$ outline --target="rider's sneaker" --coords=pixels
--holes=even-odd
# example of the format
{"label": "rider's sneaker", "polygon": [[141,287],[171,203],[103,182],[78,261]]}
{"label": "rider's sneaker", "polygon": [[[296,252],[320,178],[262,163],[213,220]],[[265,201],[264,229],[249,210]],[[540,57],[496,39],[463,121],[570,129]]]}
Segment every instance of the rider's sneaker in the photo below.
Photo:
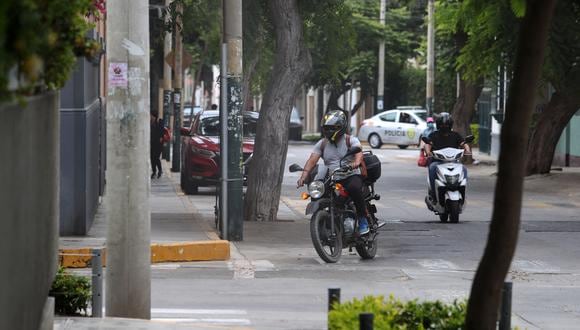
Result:
{"label": "rider's sneaker", "polygon": [[367,219],[365,217],[361,217],[359,220],[359,234],[362,235],[369,233],[369,228]]}

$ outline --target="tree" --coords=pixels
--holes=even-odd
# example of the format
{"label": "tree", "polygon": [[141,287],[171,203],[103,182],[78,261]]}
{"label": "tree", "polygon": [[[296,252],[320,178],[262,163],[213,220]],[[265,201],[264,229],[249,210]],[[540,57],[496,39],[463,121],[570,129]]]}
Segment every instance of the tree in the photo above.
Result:
{"label": "tree", "polygon": [[308,50],[305,46],[303,31],[303,22],[299,12],[297,0],[272,0],[269,5],[276,37],[276,46],[275,59],[269,84],[262,103],[255,141],[254,154],[255,159],[265,161],[254,161],[250,169],[248,187],[246,195],[244,212],[246,220],[274,221],[277,215],[280,192],[288,143],[288,128],[292,106],[299,87],[303,84],[311,70],[312,61]]}
{"label": "tree", "polygon": [[556,146],[564,129],[578,109],[580,109],[580,53],[580,1],[560,1],[556,8],[549,45],[549,54],[544,71],[544,79],[550,82],[555,89],[555,93],[551,97],[548,103],[540,114],[535,119],[535,125],[532,130],[526,164],[526,174],[549,173],[550,171]]}
{"label": "tree", "polygon": [[528,135],[534,102],[529,96],[530,90],[535,90],[540,76],[552,16],[556,0],[528,0],[526,11],[521,26],[514,66],[514,74],[508,99],[505,119],[502,129],[497,181],[495,191],[493,213],[486,247],[473,281],[468,306],[466,321],[466,329],[495,329],[502,285],[510,266],[516,248],[520,223],[526,148],[528,141]]}

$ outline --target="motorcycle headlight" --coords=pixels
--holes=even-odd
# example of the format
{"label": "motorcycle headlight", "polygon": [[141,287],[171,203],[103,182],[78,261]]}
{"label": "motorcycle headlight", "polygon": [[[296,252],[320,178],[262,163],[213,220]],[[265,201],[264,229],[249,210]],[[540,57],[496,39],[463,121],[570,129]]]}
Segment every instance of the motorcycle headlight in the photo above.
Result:
{"label": "motorcycle headlight", "polygon": [[457,185],[459,181],[459,174],[455,175],[445,175],[445,179],[447,184],[450,185]]}
{"label": "motorcycle headlight", "polygon": [[324,183],[321,181],[313,181],[308,187],[308,191],[310,196],[315,199],[322,197],[324,193],[325,188],[324,187]]}

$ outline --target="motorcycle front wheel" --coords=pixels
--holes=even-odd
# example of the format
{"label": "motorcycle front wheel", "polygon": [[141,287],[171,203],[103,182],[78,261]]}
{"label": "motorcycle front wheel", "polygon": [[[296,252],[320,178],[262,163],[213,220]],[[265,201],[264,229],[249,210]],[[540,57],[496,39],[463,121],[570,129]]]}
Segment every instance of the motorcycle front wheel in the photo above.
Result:
{"label": "motorcycle front wheel", "polygon": [[331,229],[331,222],[332,220],[328,211],[324,210],[318,210],[312,216],[310,224],[310,229],[312,241],[316,251],[322,260],[328,263],[335,263],[340,259],[342,251],[342,234],[339,226],[335,224],[333,233]]}

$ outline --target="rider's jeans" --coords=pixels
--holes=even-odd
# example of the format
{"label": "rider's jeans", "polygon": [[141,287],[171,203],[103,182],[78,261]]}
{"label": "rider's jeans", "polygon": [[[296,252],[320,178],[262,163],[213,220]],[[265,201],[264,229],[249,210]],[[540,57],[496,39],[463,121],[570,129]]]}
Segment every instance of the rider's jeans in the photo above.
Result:
{"label": "rider's jeans", "polygon": [[342,184],[349,194],[355,205],[357,212],[357,217],[366,217],[366,206],[364,201],[363,192],[363,181],[362,176],[358,175],[353,175],[348,177],[343,180],[339,181]]}
{"label": "rider's jeans", "polygon": [[[436,160],[432,160],[429,165],[428,167],[429,179],[431,191],[435,194],[435,180],[436,176],[437,166],[441,164],[443,162]],[[467,170],[465,166],[464,165],[463,170],[464,178],[467,179]]]}

